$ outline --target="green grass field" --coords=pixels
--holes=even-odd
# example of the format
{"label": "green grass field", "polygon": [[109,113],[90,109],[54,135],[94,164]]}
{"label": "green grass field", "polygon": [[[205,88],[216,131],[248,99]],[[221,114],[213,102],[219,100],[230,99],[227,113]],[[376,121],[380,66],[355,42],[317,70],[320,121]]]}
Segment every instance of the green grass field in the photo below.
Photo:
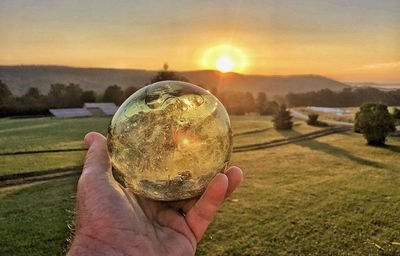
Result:
{"label": "green grass field", "polygon": [[[58,119],[46,117],[44,118],[16,119],[0,119],[0,153],[23,151],[27,151],[57,149],[83,148],[83,138],[86,133],[90,131],[97,131],[105,134],[111,118],[92,118]],[[23,155],[14,155],[0,156],[0,175],[38,171],[42,171],[77,166],[81,166],[85,152],[63,152],[61,153],[50,153]]]}
{"label": "green grass field", "polygon": [[[231,163],[243,167],[245,179],[241,186],[223,206],[198,247],[197,255],[400,255],[400,246],[395,243],[400,241],[400,224],[397,219],[400,209],[400,140],[393,137],[388,139],[388,146],[384,148],[367,147],[361,135],[349,132],[267,149],[233,154]],[[68,244],[66,240],[69,236],[69,229],[67,225],[72,223],[74,207],[74,200],[77,176],[58,180],[0,189],[0,255],[59,255],[64,254]],[[234,132],[238,133],[258,129],[263,129],[271,126],[270,118],[244,117],[233,117]],[[292,132],[277,132],[271,130],[270,134],[258,133],[258,138],[253,134],[236,137],[242,139],[241,143],[251,144],[252,140],[294,136],[316,129],[300,123]],[[81,138],[89,128],[101,131],[100,123],[107,124],[106,120],[94,120],[90,122],[94,126],[84,124],[85,119],[77,119],[80,127],[70,127],[74,133],[72,143],[81,143]],[[65,129],[60,129],[53,133],[54,143],[64,147],[68,136],[64,135]],[[26,137],[22,132],[19,139],[24,141],[35,140],[34,131]],[[31,144],[33,148],[46,146],[45,142],[38,140],[43,144],[39,146]],[[15,138],[13,149],[20,148]],[[7,139],[1,136],[3,145],[7,145]],[[69,156],[72,160],[82,156]],[[42,162],[52,161],[52,156]],[[12,129],[12,125],[8,123],[8,129]],[[30,119],[31,125],[36,124]],[[36,157],[30,160],[36,161]]]}
{"label": "green grass field", "polygon": [[[84,147],[83,143],[83,139],[86,133],[90,131],[97,131],[105,135],[110,119],[108,118],[88,118],[66,119],[44,118],[30,119],[4,119],[0,120],[0,153],[23,151],[58,149],[80,148]],[[57,153],[49,153],[0,156],[0,176],[3,175],[36,171],[42,171],[72,167],[81,167],[85,152],[59,152]],[[235,146],[239,146],[267,141],[277,138],[282,138],[286,135],[296,135],[290,131],[284,134],[277,133],[273,128],[270,116],[232,116],[232,127],[234,134],[238,134],[255,130],[268,129],[264,132],[244,135],[239,136],[235,136],[234,141]],[[314,131],[320,129],[306,125],[304,122],[296,122],[294,131],[302,134]]]}

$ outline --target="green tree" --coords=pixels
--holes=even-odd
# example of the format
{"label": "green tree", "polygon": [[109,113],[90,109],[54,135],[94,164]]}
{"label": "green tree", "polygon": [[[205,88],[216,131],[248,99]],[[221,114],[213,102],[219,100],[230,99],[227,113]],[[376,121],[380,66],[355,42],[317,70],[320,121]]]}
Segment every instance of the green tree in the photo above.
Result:
{"label": "green tree", "polygon": [[9,89],[7,85],[0,80],[0,106],[7,105],[12,98],[12,93]]}
{"label": "green tree", "polygon": [[41,95],[39,91],[36,87],[30,87],[26,93],[25,92],[24,97],[34,99],[38,99],[42,96]]}
{"label": "green tree", "polygon": [[71,83],[69,85],[65,87],[65,97],[66,107],[80,107],[84,104],[83,103],[81,99],[82,93],[83,92],[79,84],[75,84]]}
{"label": "green tree", "polygon": [[14,107],[15,115],[38,115],[46,114],[48,113],[48,109],[49,107],[47,97],[41,94],[39,90],[35,87],[30,87],[24,95],[20,97],[17,97],[16,100]]}
{"label": "green tree", "polygon": [[132,86],[128,87],[124,90],[124,98],[126,99],[136,92],[138,89],[136,87]]}
{"label": "green tree", "polygon": [[150,83],[154,83],[156,82],[170,80],[174,80],[188,82],[188,79],[182,76],[177,75],[176,73],[172,71],[168,71],[169,66],[168,65],[167,63],[164,63],[163,68],[164,69],[160,71],[151,79]]}
{"label": "green tree", "polygon": [[292,120],[291,122],[292,117],[290,113],[284,104],[282,104],[279,109],[280,110],[276,112],[273,119],[274,126],[276,130],[287,130],[292,129],[293,124]]}
{"label": "green tree", "polygon": [[256,101],[256,107],[259,114],[264,115],[267,105],[267,97],[265,92],[260,92],[257,94]]}
{"label": "green tree", "polygon": [[71,83],[69,85],[61,84],[52,84],[49,91],[48,95],[48,99],[50,104],[50,107],[55,108],[65,108],[80,107],[82,106],[82,102],[81,98],[82,92],[80,85]]}
{"label": "green tree", "polygon": [[103,100],[105,102],[112,102],[116,104],[116,105],[120,105],[124,100],[124,93],[122,89],[117,85],[113,85],[107,87],[104,93]]}
{"label": "green tree", "polygon": [[254,97],[252,93],[248,92],[246,92],[242,100],[243,101],[242,104],[244,108],[246,113],[248,113],[256,111],[256,105]]}
{"label": "green tree", "polygon": [[0,117],[6,116],[15,115],[17,106],[15,98],[12,94],[8,87],[5,83],[0,80]]}
{"label": "green tree", "polygon": [[368,145],[373,145],[377,146],[384,145],[387,136],[392,132],[396,131],[394,120],[390,114],[388,110],[386,105],[379,103],[369,103],[361,105],[359,112],[356,113],[354,130],[363,134],[367,141]]}
{"label": "green tree", "polygon": [[86,90],[88,91],[83,91],[81,95],[81,102],[85,103],[88,102],[96,102],[96,93],[92,90]]}
{"label": "green tree", "polygon": [[51,84],[50,87],[50,89],[48,93],[48,97],[49,103],[51,108],[57,108],[66,107],[66,94],[65,90],[66,86],[63,84]]}

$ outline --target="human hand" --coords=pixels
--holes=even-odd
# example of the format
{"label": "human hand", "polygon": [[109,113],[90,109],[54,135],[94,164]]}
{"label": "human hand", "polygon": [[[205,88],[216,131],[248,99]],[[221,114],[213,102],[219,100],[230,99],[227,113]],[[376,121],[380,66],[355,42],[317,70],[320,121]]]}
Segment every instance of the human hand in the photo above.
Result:
{"label": "human hand", "polygon": [[[232,193],[242,180],[242,171],[237,167],[230,167],[225,174],[217,174],[209,184],[205,192],[200,198],[171,203],[154,201],[135,195],[115,181],[111,172],[111,165],[107,151],[106,138],[98,133],[90,132],[85,137],[85,142],[88,148],[83,171],[78,183],[77,200],[76,233],[68,255],[194,255],[197,244],[219,208],[225,199]],[[179,208],[186,214],[178,213]]]}

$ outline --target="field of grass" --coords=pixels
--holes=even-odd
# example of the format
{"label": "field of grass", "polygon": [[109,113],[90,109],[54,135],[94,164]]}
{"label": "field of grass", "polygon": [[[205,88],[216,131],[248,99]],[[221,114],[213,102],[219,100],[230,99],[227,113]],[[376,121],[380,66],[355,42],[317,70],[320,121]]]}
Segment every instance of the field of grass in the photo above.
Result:
{"label": "field of grass", "polygon": [[[395,243],[400,241],[400,223],[397,218],[400,211],[400,139],[389,138],[387,148],[367,147],[361,135],[349,132],[267,149],[233,154],[231,163],[243,167],[245,179],[241,186],[223,206],[199,245],[197,255],[400,255],[400,246]],[[76,177],[66,179],[0,189],[0,255],[59,255],[65,253],[69,232],[67,223],[71,223],[73,214]],[[256,129],[254,124],[246,126],[246,118],[252,120],[257,117],[239,117],[233,125],[240,132]],[[299,135],[306,127],[298,126],[294,132],[276,134],[283,137]],[[271,123],[266,119],[261,121],[260,130]]]}
{"label": "field of grass", "polygon": [[[97,131],[105,135],[110,118],[87,118],[67,119],[41,118],[33,119],[0,119],[0,154],[8,152],[41,150],[79,148],[83,148],[83,138],[86,133],[90,131]],[[48,153],[0,156],[0,176],[11,174],[50,170],[69,167],[78,167],[82,165],[85,152],[60,152],[56,153]],[[235,146],[239,146],[267,141],[277,138],[282,138],[283,134],[277,133],[273,128],[270,116],[232,116],[232,127],[234,134],[238,134],[255,130],[266,129],[266,131],[258,133],[235,136],[234,141]],[[304,122],[296,122],[294,130],[299,133],[307,133],[320,129],[306,125]],[[290,135],[291,131],[284,134]]]}
{"label": "field of grass", "polygon": [[70,231],[67,225],[73,222],[75,201],[75,194],[77,177],[73,177],[65,179],[55,180],[49,182],[37,183],[0,189],[0,255],[65,255]]}
{"label": "field of grass", "polygon": [[[111,118],[87,118],[65,119],[58,119],[45,117],[43,118],[15,119],[0,119],[0,153],[56,149],[83,148],[83,138],[86,133],[90,131],[97,131],[105,134]],[[60,153],[49,153],[22,155],[12,155],[0,156],[0,176],[3,175],[36,171],[42,171],[70,167],[81,166],[85,152],[62,152]]]}

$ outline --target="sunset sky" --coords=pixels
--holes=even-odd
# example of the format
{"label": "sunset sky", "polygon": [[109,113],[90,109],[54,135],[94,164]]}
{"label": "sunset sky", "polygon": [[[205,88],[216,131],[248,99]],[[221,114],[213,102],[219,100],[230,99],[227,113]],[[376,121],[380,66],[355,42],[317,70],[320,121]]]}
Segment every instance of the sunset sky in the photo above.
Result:
{"label": "sunset sky", "polygon": [[213,69],[222,49],[229,48],[227,55],[218,61],[235,66],[232,71],[248,74],[282,75],[293,74],[319,74],[345,81],[368,81],[400,84],[400,0],[319,0],[211,1],[104,1],[2,0],[0,4],[0,65],[29,64],[50,64],[78,66],[124,68],[159,69],[166,60],[174,70]]}

